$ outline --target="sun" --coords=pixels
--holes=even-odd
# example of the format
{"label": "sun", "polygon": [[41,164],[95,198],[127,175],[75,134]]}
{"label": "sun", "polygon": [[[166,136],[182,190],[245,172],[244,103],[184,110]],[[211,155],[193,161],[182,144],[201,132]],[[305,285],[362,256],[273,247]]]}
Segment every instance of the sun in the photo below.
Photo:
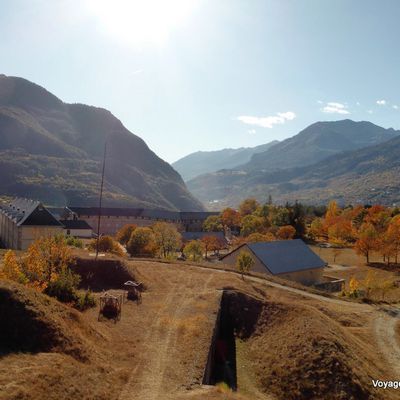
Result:
{"label": "sun", "polygon": [[87,0],[89,12],[97,18],[101,28],[121,40],[134,44],[140,44],[150,43],[161,44],[165,42],[173,31],[185,23],[188,18],[193,12],[200,0]]}

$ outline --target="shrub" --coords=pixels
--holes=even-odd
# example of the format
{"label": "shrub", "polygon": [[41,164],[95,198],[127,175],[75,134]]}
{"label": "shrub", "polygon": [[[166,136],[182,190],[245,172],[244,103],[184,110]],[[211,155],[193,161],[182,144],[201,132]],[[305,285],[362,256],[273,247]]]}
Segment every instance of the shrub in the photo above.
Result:
{"label": "shrub", "polygon": [[84,293],[82,293],[78,295],[74,305],[75,308],[81,311],[83,311],[90,308],[95,307],[97,302],[94,296],[91,292],[90,290],[89,290]]}
{"label": "shrub", "polygon": [[83,241],[80,239],[72,236],[68,236],[65,241],[68,246],[70,246],[78,248],[83,248]]}
{"label": "shrub", "polygon": [[135,224],[128,224],[126,225],[125,225],[118,231],[116,235],[116,239],[119,243],[126,246],[133,232],[137,227]]}
{"label": "shrub", "polygon": [[133,232],[129,241],[126,248],[130,255],[133,256],[154,257],[156,252],[156,248],[155,237],[153,232],[150,228],[146,227],[139,227]]}
{"label": "shrub", "polygon": [[[110,236],[105,235],[100,237],[98,247],[99,245],[99,252],[102,252],[115,254],[121,256],[124,254],[122,249],[118,243]],[[97,250],[97,239],[93,239],[89,245],[89,249],[93,251]]]}
{"label": "shrub", "polygon": [[76,292],[76,288],[80,281],[79,275],[73,273],[70,269],[67,269],[61,273],[56,280],[49,283],[44,291],[44,293],[50,296],[58,299],[59,301],[67,303],[71,303],[76,301],[78,297]]}

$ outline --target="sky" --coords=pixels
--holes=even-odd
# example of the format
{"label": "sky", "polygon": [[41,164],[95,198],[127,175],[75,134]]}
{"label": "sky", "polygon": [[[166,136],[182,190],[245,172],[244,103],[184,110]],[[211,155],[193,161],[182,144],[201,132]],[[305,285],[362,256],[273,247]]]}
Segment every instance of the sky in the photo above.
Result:
{"label": "sky", "polygon": [[387,128],[400,129],[400,1],[393,0],[168,0],[0,0],[0,73],[26,78],[42,86],[66,102],[87,104],[107,108],[131,131],[144,139],[151,149],[169,163],[192,152],[233,147],[249,147],[292,136],[315,121],[344,119],[367,120]]}

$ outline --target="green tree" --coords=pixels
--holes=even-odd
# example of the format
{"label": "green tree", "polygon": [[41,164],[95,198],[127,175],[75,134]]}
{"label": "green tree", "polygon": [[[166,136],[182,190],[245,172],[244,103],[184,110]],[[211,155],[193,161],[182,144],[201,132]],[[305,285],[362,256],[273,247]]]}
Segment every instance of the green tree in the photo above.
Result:
{"label": "green tree", "polygon": [[255,263],[253,258],[248,251],[242,250],[239,254],[237,258],[236,263],[237,268],[241,274],[242,275],[242,279],[244,279],[244,273],[248,273],[254,264]]}
{"label": "green tree", "polygon": [[241,236],[245,237],[253,233],[262,233],[264,226],[264,222],[263,218],[257,216],[251,215],[247,215],[242,218]]}
{"label": "green tree", "polygon": [[157,249],[155,241],[155,237],[154,233],[151,228],[145,227],[137,227],[132,233],[131,237],[128,242],[126,247],[128,252],[131,256],[142,257],[154,257]]}
{"label": "green tree", "polygon": [[223,226],[220,215],[211,215],[204,221],[203,226],[204,231],[211,232],[222,232],[223,230]]}
{"label": "green tree", "polygon": [[170,223],[160,222],[156,222],[152,227],[154,234],[155,243],[159,252],[162,257],[166,258],[175,253],[180,247],[182,242],[182,238],[175,225]]}
{"label": "green tree", "polygon": [[186,244],[183,250],[184,255],[185,254],[186,258],[192,261],[201,261],[204,251],[204,247],[203,243],[199,240],[192,240]]}

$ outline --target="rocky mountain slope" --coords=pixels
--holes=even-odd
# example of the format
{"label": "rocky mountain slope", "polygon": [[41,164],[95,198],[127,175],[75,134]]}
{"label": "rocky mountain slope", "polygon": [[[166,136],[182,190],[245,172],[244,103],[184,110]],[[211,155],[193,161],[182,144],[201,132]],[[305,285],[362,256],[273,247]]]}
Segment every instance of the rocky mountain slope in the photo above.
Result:
{"label": "rocky mountain slope", "polygon": [[126,129],[120,121],[105,109],[79,104],[66,104],[43,88],[25,79],[0,75],[0,195],[22,196],[37,198],[51,205],[97,205],[102,161],[105,142],[107,142],[107,151],[105,181],[104,204],[110,206],[130,206],[179,210],[202,210],[203,206],[188,191],[180,175],[168,164],[151,151],[143,140]]}
{"label": "rocky mountain slope", "polygon": [[[206,174],[187,183],[189,189],[204,202],[211,202],[217,208],[228,205],[237,205],[244,197],[253,196],[264,202],[269,194],[277,202],[293,201],[297,200],[310,204],[320,204],[335,199],[342,203],[363,203],[400,204],[400,135],[382,143],[334,155],[311,165],[284,169],[249,169],[223,170],[213,174]],[[398,132],[389,130],[389,134]],[[206,192],[201,188],[207,188]]]}
{"label": "rocky mountain slope", "polygon": [[228,148],[216,151],[199,151],[188,155],[175,162],[172,165],[181,175],[185,181],[192,179],[205,173],[214,172],[223,169],[231,169],[248,162],[254,154],[261,153],[266,151],[279,142],[277,141],[273,141],[268,143],[254,147],[245,147],[233,149],[232,148]]}
{"label": "rocky mountain slope", "polygon": [[245,170],[273,169],[273,170],[285,168],[299,167],[313,164],[335,154],[347,151],[354,150],[381,143],[386,141],[400,134],[400,132],[393,129],[385,129],[367,121],[356,122],[348,119],[344,120],[334,121],[317,122],[307,127],[296,135],[281,142],[272,149],[253,155],[252,159],[244,166]]}

